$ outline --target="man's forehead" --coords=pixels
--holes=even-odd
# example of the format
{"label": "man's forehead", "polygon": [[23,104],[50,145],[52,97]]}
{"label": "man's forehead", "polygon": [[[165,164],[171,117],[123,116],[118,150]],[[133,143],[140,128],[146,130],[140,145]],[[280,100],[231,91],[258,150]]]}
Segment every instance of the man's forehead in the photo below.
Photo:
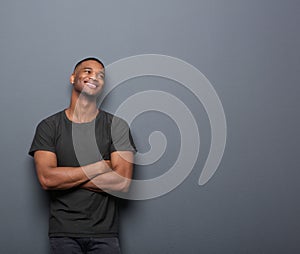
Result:
{"label": "man's forehead", "polygon": [[104,67],[101,64],[94,60],[89,60],[82,62],[78,67],[82,69],[83,68],[98,68],[104,71]]}

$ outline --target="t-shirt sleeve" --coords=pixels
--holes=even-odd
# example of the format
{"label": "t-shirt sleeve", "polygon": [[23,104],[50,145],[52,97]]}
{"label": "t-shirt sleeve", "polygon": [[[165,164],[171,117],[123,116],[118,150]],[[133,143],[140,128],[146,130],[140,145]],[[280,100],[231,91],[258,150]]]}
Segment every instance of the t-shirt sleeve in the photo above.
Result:
{"label": "t-shirt sleeve", "polygon": [[132,137],[129,126],[128,125],[124,120],[118,117],[113,117],[111,128],[111,136],[112,140],[110,152],[119,151],[131,151],[135,153],[137,150]]}
{"label": "t-shirt sleeve", "polygon": [[36,130],[32,144],[29,151],[29,155],[34,156],[34,152],[38,150],[42,150],[54,152],[55,154],[55,129],[53,123],[52,125],[50,121],[42,120],[44,121],[40,122],[36,129]]}

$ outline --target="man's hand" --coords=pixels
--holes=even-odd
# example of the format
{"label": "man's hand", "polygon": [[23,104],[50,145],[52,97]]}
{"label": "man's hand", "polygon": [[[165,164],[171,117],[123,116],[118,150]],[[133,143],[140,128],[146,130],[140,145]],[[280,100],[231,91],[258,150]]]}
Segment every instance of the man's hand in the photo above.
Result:
{"label": "man's hand", "polygon": [[[95,192],[105,192],[93,183],[93,179],[90,179],[90,180],[80,185],[79,187],[85,189]],[[112,165],[110,160],[104,160],[104,161],[109,168],[112,169]]]}
{"label": "man's hand", "polygon": [[97,192],[106,191],[116,191],[127,192],[129,188],[132,176],[133,170],[133,152],[129,151],[117,151],[112,153],[111,154],[111,161],[106,161],[108,166],[109,164],[112,170],[105,173],[101,174],[79,186],[82,188]]}

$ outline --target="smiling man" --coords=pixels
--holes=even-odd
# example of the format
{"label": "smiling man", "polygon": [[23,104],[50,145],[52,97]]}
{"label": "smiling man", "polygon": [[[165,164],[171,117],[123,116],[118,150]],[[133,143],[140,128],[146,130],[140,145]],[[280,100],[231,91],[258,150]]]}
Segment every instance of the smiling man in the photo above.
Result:
{"label": "smiling man", "polygon": [[128,191],[133,169],[133,160],[135,148],[127,123],[123,120],[97,108],[97,98],[101,92],[104,84],[105,69],[103,64],[98,58],[86,58],[77,63],[69,81],[73,85],[70,105],[69,107],[41,121],[37,128],[29,153],[34,159],[38,178],[42,187],[49,192],[50,200],[49,235],[51,249],[51,253],[57,254],[80,253],[94,254],[99,253],[120,253],[118,234],[118,199],[108,193]]}

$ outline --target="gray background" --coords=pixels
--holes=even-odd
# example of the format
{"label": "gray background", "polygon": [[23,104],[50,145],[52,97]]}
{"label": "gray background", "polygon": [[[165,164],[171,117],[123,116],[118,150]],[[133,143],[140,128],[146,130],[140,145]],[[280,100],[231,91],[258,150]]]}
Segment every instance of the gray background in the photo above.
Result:
{"label": "gray background", "polygon": [[[200,70],[212,83],[222,102],[226,115],[228,127],[227,144],[223,159],[214,177],[204,186],[198,186],[197,182],[207,155],[210,143],[210,129],[206,114],[200,102],[175,82],[156,77],[145,77],[129,80],[112,92],[103,105],[106,110],[113,112],[116,105],[135,92],[150,89],[161,89],[177,96],[192,110],[198,123],[202,140],[200,155],[194,170],[180,186],[168,194],[151,200],[122,202],[121,235],[122,248],[125,254],[148,253],[300,253],[299,188],[299,131],[300,127],[299,114],[300,32],[300,1],[258,0],[198,0],[136,1],[30,0],[25,1],[1,0],[0,21],[1,137],[1,190],[0,253],[11,254],[24,253],[48,253],[47,230],[47,196],[37,182],[32,159],[27,154],[37,123],[42,119],[68,106],[70,91],[68,80],[75,62],[86,56],[98,56],[107,64],[122,58],[138,54],[153,53],[174,56],[190,63]],[[168,139],[167,153],[154,165],[136,168],[136,177],[151,178],[164,172],[174,161],[178,153],[178,130],[171,118],[157,112],[147,112],[139,117],[131,126],[139,151],[147,151],[149,133],[156,130],[162,130]]]}

